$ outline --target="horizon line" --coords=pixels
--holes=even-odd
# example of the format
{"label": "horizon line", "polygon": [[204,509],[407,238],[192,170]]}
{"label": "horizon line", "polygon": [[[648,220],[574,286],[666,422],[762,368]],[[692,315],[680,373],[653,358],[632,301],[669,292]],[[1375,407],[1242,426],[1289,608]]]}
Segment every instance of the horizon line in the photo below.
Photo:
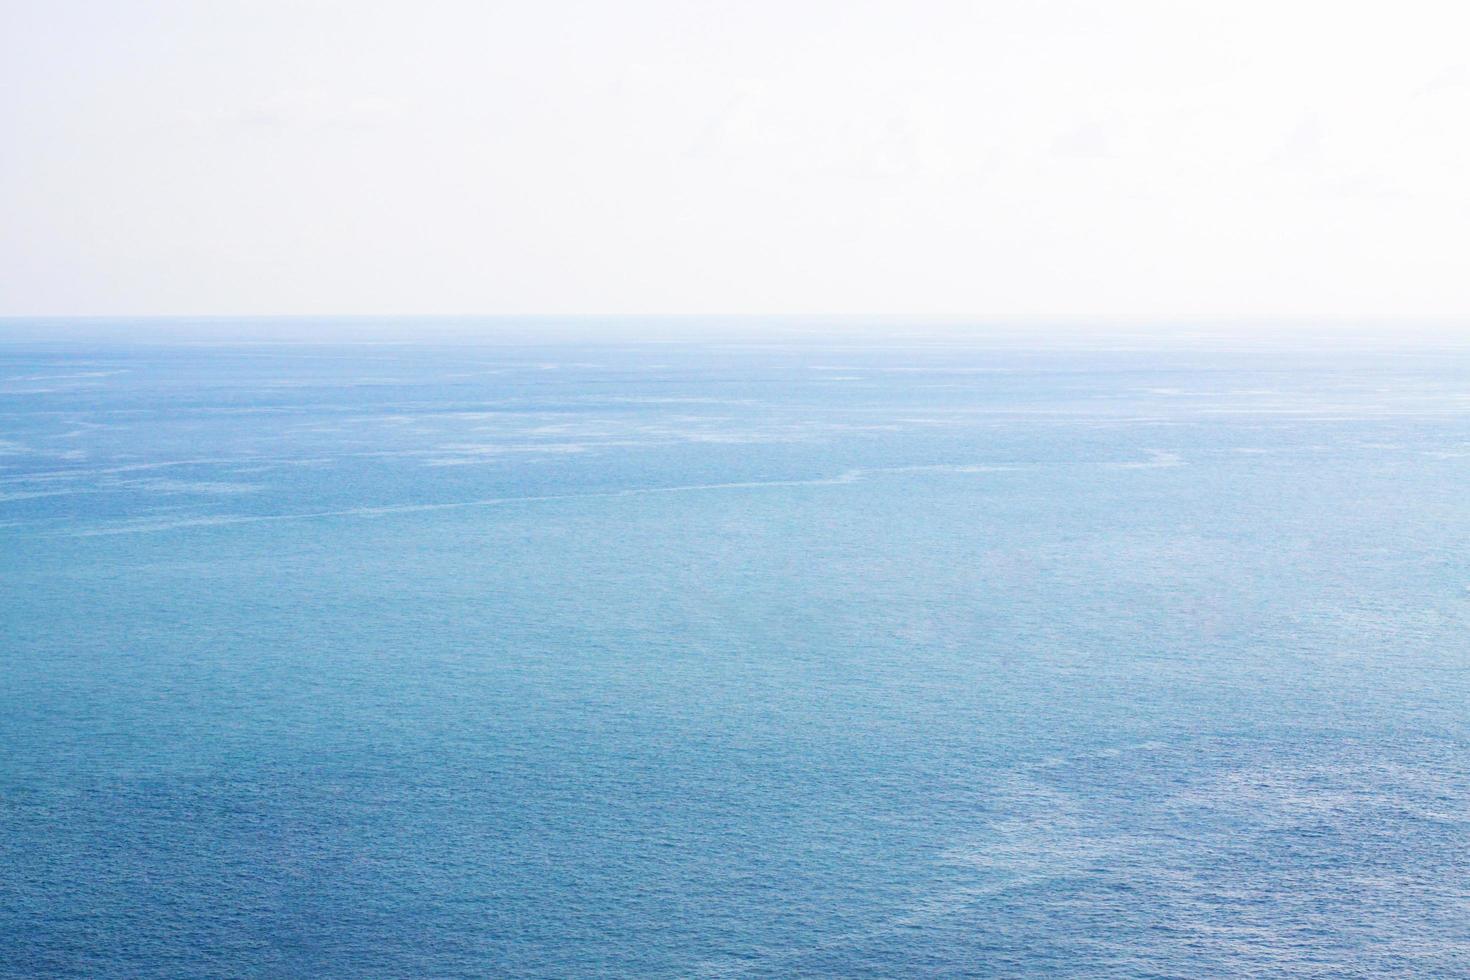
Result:
{"label": "horizon line", "polygon": [[1298,313],[1214,314],[1033,314],[848,312],[834,313],[777,312],[422,312],[417,311],[377,313],[345,312],[282,312],[260,313],[231,312],[63,313],[0,313],[0,321],[71,320],[298,320],[326,319],[353,320],[425,319],[440,320],[482,319],[603,320],[652,319],[663,320],[716,319],[731,320],[881,320],[936,321],[992,325],[1012,323],[1069,325],[1123,323],[1141,325],[1243,324],[1256,323],[1386,324],[1462,322],[1470,326],[1470,313],[1420,314],[1302,314]]}

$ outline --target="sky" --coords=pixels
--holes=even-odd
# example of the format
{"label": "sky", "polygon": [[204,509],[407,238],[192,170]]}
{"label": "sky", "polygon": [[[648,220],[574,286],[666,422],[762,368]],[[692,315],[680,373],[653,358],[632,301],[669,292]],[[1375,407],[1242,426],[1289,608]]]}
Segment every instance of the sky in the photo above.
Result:
{"label": "sky", "polygon": [[0,315],[383,314],[898,314],[1033,318],[1470,317],[1470,11],[1462,2],[1063,2],[605,1],[601,2],[0,0]]}

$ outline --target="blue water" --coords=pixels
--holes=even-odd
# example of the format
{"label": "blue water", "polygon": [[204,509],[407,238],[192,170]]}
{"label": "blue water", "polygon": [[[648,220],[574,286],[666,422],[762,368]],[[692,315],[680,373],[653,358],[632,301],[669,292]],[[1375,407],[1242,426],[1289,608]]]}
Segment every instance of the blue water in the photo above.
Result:
{"label": "blue water", "polygon": [[0,325],[0,973],[9,976],[1134,976],[1470,974],[1470,357],[1463,349],[1242,345],[1197,338],[1168,343],[822,335],[652,343],[516,334],[411,343],[184,342],[180,330],[137,341],[131,329],[55,341]]}

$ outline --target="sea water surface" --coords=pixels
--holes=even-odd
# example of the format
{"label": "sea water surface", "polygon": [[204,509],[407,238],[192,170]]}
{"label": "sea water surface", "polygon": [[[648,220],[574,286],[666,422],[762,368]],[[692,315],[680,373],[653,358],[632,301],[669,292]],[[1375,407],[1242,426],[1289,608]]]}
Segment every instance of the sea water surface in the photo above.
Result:
{"label": "sea water surface", "polygon": [[8,976],[1335,976],[1470,975],[1470,354],[1451,346],[1234,343],[1227,338],[1115,342],[886,331],[692,339],[545,338],[536,323],[398,342],[320,341],[238,341],[122,323],[83,336],[0,324],[0,974]]}

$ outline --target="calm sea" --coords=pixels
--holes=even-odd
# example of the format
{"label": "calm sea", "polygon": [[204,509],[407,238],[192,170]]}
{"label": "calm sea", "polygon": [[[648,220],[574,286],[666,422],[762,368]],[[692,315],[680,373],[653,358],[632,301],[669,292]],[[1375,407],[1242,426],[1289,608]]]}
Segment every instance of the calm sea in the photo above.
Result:
{"label": "calm sea", "polygon": [[522,326],[408,342],[220,340],[120,323],[77,330],[0,323],[0,972],[8,976],[1142,976],[1470,975],[1470,353],[1439,345],[1124,340],[822,331],[643,342]]}

